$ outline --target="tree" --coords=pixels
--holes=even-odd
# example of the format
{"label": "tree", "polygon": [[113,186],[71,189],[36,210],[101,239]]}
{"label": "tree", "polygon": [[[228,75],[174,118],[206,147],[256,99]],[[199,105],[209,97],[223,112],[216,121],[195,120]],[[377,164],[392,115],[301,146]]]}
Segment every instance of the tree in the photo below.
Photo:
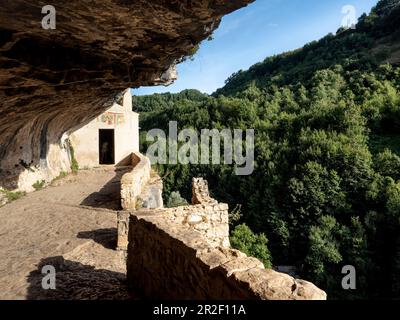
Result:
{"label": "tree", "polygon": [[320,284],[329,287],[335,286],[334,283],[337,282],[333,275],[329,273],[329,266],[332,264],[337,264],[342,260],[342,256],[339,251],[339,244],[336,238],[337,233],[340,231],[340,227],[334,217],[330,216],[322,216],[320,219],[318,224],[311,227],[309,235],[309,252],[305,260],[305,268],[312,277],[314,279]]}
{"label": "tree", "polygon": [[[270,57],[244,71],[240,71],[229,78],[225,86],[209,97],[195,90],[186,90],[177,94],[166,94],[140,97],[142,134],[153,128],[167,129],[168,121],[177,119],[179,128],[210,129],[255,129],[255,170],[251,176],[237,177],[231,165],[158,165],[157,169],[164,182],[164,196],[167,204],[171,192],[178,190],[185,199],[191,196],[190,181],[193,176],[202,176],[209,181],[210,190],[216,199],[228,203],[231,208],[241,203],[240,222],[245,224],[232,231],[232,241],[238,248],[267,261],[273,255],[275,264],[296,265],[304,277],[320,285],[331,298],[355,298],[398,297],[399,269],[400,159],[400,67],[386,62],[380,53],[382,46],[394,50],[400,24],[398,0],[381,0],[372,14],[361,17],[357,29],[344,31],[307,44],[303,48]],[[357,292],[353,295],[343,293],[340,283],[342,263],[356,266],[358,279]],[[262,234],[268,234],[268,247],[266,240]]]}
{"label": "tree", "polygon": [[230,239],[231,245],[235,248],[245,253],[250,256],[253,256],[259,259],[263,263],[266,268],[271,268],[272,265],[271,260],[271,256],[267,246],[268,241],[267,237],[263,234],[257,235],[253,233],[249,227],[244,224],[240,224],[232,232]]}
{"label": "tree", "polygon": [[388,149],[385,149],[384,152],[379,153],[375,158],[374,160],[374,164],[375,170],[379,173],[384,176],[392,177],[395,180],[400,180],[400,157],[398,156]]}

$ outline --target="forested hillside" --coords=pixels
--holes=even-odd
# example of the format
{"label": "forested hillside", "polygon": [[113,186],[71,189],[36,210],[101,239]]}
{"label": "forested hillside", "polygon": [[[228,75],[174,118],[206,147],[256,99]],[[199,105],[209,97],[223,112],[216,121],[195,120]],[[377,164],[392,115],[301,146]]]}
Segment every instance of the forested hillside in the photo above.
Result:
{"label": "forested hillside", "polygon": [[[312,281],[327,291],[330,298],[400,298],[400,67],[400,0],[384,0],[379,2],[369,15],[363,15],[354,30],[339,30],[335,36],[331,34],[298,50],[271,57],[245,71],[239,71],[228,79],[225,86],[211,96],[190,89],[178,94],[169,94],[135,97],[135,106],[141,113],[143,152],[147,149],[144,136],[146,131],[155,128],[167,130],[169,121],[176,120],[180,129],[191,127],[199,130],[203,128],[255,128],[255,170],[251,176],[236,176],[233,167],[228,165],[158,165],[157,169],[164,180],[166,198],[174,191],[179,191],[184,198],[190,199],[190,184],[192,176],[202,176],[208,179],[214,197],[229,204],[235,213],[232,217],[233,243],[266,261],[271,256],[273,265],[296,265],[301,276]],[[343,265],[354,265],[357,271],[357,291],[344,291],[341,286]],[[264,234],[267,238],[251,234],[242,224],[247,225],[256,234]]]}

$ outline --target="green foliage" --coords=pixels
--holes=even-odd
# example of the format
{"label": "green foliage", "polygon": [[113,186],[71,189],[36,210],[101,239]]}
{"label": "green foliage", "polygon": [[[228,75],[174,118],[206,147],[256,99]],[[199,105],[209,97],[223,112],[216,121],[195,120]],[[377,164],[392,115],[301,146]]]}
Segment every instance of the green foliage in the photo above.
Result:
{"label": "green foliage", "polygon": [[178,190],[174,192],[172,192],[169,197],[166,206],[167,208],[171,208],[175,207],[184,206],[188,205],[188,202],[183,198],[181,196]]}
{"label": "green foliage", "polygon": [[205,94],[204,94],[197,90],[192,90],[188,89],[190,90],[185,90],[178,94],[172,94],[168,93],[160,94],[156,94],[148,96],[134,96],[133,101],[134,109],[139,112],[148,112],[152,111],[165,109],[169,107],[173,107],[175,104],[184,102],[185,103],[201,102],[207,99],[209,97]]}
{"label": "green foliage", "polygon": [[311,226],[309,234],[309,253],[304,261],[308,265],[307,268],[313,277],[319,284],[324,279],[330,276],[327,272],[325,264],[332,263],[336,264],[343,260],[339,250],[339,244],[335,236],[339,231],[337,222],[335,218],[331,216],[322,216],[317,226]]}
{"label": "green foliage", "polygon": [[241,205],[239,204],[230,212],[229,213],[229,224],[231,227],[235,225],[242,217],[241,209]]}
{"label": "green foliage", "polygon": [[8,190],[2,189],[1,188],[0,192],[4,194],[9,202],[17,200],[26,195],[26,192],[16,191],[18,192],[13,192]]}
{"label": "green foliage", "polygon": [[194,46],[191,50],[187,56],[182,58],[182,61],[184,61],[188,59],[191,61],[194,61],[194,57],[199,50],[200,49],[200,45],[198,44]]}
{"label": "green foliage", "polygon": [[384,39],[390,47],[393,42],[388,35],[392,36],[400,26],[400,8],[398,0],[381,0],[369,15],[361,16],[355,30],[347,30],[339,29],[336,36],[331,33],[318,41],[314,41],[306,45],[301,49],[266,58],[263,62],[257,63],[247,71],[240,70],[228,78],[225,86],[217,91],[214,95],[235,95],[244,90],[255,83],[258,87],[267,87],[273,85],[285,85],[299,81],[309,80],[316,71],[329,68],[334,65],[341,65],[347,69],[354,70],[360,67],[372,70],[387,59],[386,53],[380,52],[375,56],[371,55],[369,50],[380,40]]}
{"label": "green foliage", "polygon": [[54,179],[53,181],[56,181],[64,178],[68,176],[68,173],[64,171],[61,171],[59,175],[55,178]]}
{"label": "green foliage", "polygon": [[75,153],[74,149],[71,144],[70,147],[71,163],[71,170],[73,174],[76,174],[79,170],[79,165],[75,157]]}
{"label": "green foliage", "polygon": [[74,157],[71,161],[71,167],[72,173],[76,174],[79,170],[79,165],[76,159]]}
{"label": "green foliage", "polygon": [[400,156],[400,136],[397,132],[392,134],[377,134],[373,135],[373,133],[369,138],[369,145],[372,153],[376,154],[377,153],[383,153],[387,149],[391,152],[398,156]]}
{"label": "green foliage", "polygon": [[375,157],[374,162],[375,170],[383,176],[386,176],[391,177],[396,180],[400,180],[400,157],[392,152],[391,150],[385,148],[384,152],[380,153]]}
{"label": "green foliage", "polygon": [[[329,35],[298,50],[269,58],[245,71],[239,71],[228,79],[226,85],[210,97],[195,90],[186,90],[181,93],[135,97],[141,115],[142,143],[146,131],[157,127],[167,131],[169,121],[178,121],[178,129],[193,128],[198,131],[204,128],[255,129],[255,170],[251,176],[236,176],[231,165],[158,165],[157,170],[163,179],[166,201],[172,192],[178,190],[184,198],[191,198],[191,177],[201,176],[207,179],[213,196],[234,208],[240,200],[240,215],[230,224],[244,223],[256,233],[268,235],[268,247],[276,265],[296,265],[306,279],[317,283],[333,298],[373,298],[380,297],[399,298],[400,185],[400,67],[383,62],[376,55],[378,46],[394,44],[400,27],[398,1],[387,0],[379,2],[371,14],[361,17],[356,30],[342,30],[336,35]],[[233,241],[239,248],[262,256],[264,245],[253,247],[256,236],[242,225],[232,233]],[[354,265],[357,271],[358,291],[350,293],[341,289],[342,265]],[[147,146],[144,142],[141,147],[145,154]]]}
{"label": "green foliage", "polygon": [[36,191],[40,190],[45,186],[46,182],[45,180],[40,180],[42,181],[36,181],[32,186]]}
{"label": "green foliage", "polygon": [[138,210],[142,208],[143,204],[143,199],[141,197],[137,197],[135,201],[135,210]]}
{"label": "green foliage", "polygon": [[232,247],[237,249],[247,254],[247,255],[255,257],[262,261],[266,268],[271,268],[272,265],[270,253],[267,246],[268,241],[267,237],[263,234],[257,235],[253,233],[249,227],[244,224],[237,226],[232,232],[230,240]]}

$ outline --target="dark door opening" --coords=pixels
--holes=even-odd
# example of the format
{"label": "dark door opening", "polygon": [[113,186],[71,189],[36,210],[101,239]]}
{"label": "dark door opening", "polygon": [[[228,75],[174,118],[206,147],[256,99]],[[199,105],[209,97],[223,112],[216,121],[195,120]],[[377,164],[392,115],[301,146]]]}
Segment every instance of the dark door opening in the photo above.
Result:
{"label": "dark door opening", "polygon": [[114,129],[99,129],[99,164],[104,165],[106,165],[115,164],[114,145]]}

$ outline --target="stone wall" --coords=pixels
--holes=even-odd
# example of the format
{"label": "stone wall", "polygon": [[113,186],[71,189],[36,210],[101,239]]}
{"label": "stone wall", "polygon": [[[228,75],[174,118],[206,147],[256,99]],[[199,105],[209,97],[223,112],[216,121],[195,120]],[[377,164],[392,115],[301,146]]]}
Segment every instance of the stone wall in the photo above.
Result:
{"label": "stone wall", "polygon": [[[229,220],[228,205],[211,198],[209,194],[207,181],[200,178],[194,178],[192,182],[193,198],[192,196],[193,205],[170,208],[159,208],[156,210],[150,210],[136,208],[132,205],[137,201],[133,200],[141,196],[140,189],[137,185],[122,184],[122,189],[121,193],[126,195],[123,201],[123,208],[128,209],[132,206],[131,212],[135,215],[146,214],[151,214],[162,217],[178,225],[183,225],[203,235],[207,242],[209,247],[229,247]],[[118,213],[118,243],[117,248],[120,250],[126,250],[127,246],[129,217],[131,215],[125,211]],[[133,171],[139,171],[142,166],[136,166]]]}
{"label": "stone wall", "polygon": [[210,247],[208,242],[200,232],[194,230],[187,225],[178,224],[164,215],[160,215],[155,212],[139,212],[135,215],[130,215],[129,228],[129,241],[127,253],[127,274],[128,284],[137,291],[141,291],[144,297],[154,299],[183,300],[187,299],[236,300],[258,299],[273,300],[326,300],[326,294],[310,282],[295,279],[288,275],[264,268],[263,264],[258,260],[233,249],[220,247]]}
{"label": "stone wall", "polygon": [[226,247],[230,247],[229,236],[229,226],[228,205],[223,203],[219,204],[218,201],[216,204],[212,205],[203,204],[188,206],[174,208],[164,209],[164,214],[167,219],[177,224],[186,226],[202,234],[210,247],[215,247],[219,246]]}
{"label": "stone wall", "polygon": [[131,171],[123,175],[121,182],[121,205],[124,210],[136,210],[138,200],[144,188],[150,179],[151,167],[150,160],[146,157],[138,153],[132,153],[132,165],[133,167]]}
{"label": "stone wall", "polygon": [[202,178],[193,178],[192,181],[192,203],[193,205],[200,204],[214,204],[218,202],[214,199],[210,197],[209,192],[208,186],[208,182]]}
{"label": "stone wall", "polygon": [[153,210],[143,209],[130,212],[124,211],[118,213],[118,249],[125,252],[127,259],[127,271],[128,283],[136,291],[141,291],[144,297],[152,299],[202,299],[223,300],[254,299],[277,300],[304,300],[309,299],[322,300],[326,299],[326,294],[310,282],[293,278],[286,274],[277,272],[271,269],[266,270],[262,262],[239,251],[230,248],[229,239],[229,226],[228,205],[219,203],[209,195],[207,181],[196,177],[192,182],[192,201],[194,205]]}
{"label": "stone wall", "polygon": [[137,216],[148,215],[157,216],[175,224],[184,226],[202,235],[206,241],[209,247],[230,247],[229,236],[228,209],[228,205],[222,203],[218,204],[212,205],[199,205],[185,206],[174,208],[165,208],[153,210],[149,209],[143,209],[131,212],[127,211],[122,211],[118,213],[117,226],[118,231],[117,250],[127,250],[129,226],[129,219],[131,215]]}

